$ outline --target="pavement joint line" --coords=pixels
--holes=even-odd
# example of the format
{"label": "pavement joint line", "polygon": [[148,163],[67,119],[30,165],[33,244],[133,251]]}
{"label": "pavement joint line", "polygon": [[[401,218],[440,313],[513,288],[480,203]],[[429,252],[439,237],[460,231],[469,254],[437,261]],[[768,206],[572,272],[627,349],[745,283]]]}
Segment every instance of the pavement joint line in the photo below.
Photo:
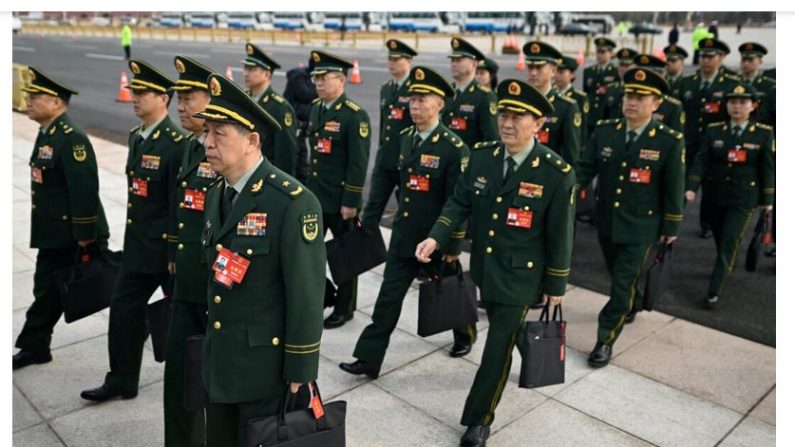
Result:
{"label": "pavement joint line", "polygon": [[[651,337],[651,336],[655,335],[668,326],[674,322],[679,320],[679,318],[666,314],[659,312],[661,314],[666,315],[673,318],[659,327],[658,329],[654,330],[645,336],[639,339],[634,343],[628,346],[620,352],[613,356],[611,360],[619,357],[623,355],[641,343],[645,341]],[[626,329],[626,324],[622,331]]]}
{"label": "pavement joint line", "polygon": [[23,397],[40,418],[40,422],[12,431],[15,433],[37,426],[46,421],[46,420],[36,406],[32,403],[28,397],[17,385],[17,384],[12,381],[12,385]]}
{"label": "pavement joint line", "polygon": [[112,55],[96,53],[85,53],[85,57],[91,59],[99,59],[119,61],[124,60],[124,57],[119,55]]}

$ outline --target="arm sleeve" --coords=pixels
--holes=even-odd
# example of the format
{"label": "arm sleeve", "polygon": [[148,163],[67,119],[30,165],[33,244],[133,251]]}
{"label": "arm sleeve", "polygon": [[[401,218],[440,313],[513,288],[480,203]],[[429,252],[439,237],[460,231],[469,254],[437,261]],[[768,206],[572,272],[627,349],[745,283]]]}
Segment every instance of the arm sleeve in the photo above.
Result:
{"label": "arm sleeve", "polygon": [[342,200],[342,206],[357,208],[361,207],[362,197],[368,162],[371,136],[369,117],[363,109],[357,112],[354,116],[347,124],[348,160],[348,164],[346,168],[345,183]]}
{"label": "arm sleeve", "polygon": [[773,205],[775,201],[775,139],[771,131],[768,139],[762,148],[760,168],[761,190],[760,204],[765,205]]}
{"label": "arm sleeve", "polygon": [[545,229],[555,234],[546,234],[546,260],[543,283],[543,293],[553,296],[561,296],[565,294],[570,269],[573,240],[576,191],[575,176],[573,172],[569,171],[555,191],[550,202],[546,215]]}
{"label": "arm sleeve", "polygon": [[291,176],[296,176],[296,167],[298,147],[296,136],[295,121],[296,117],[293,109],[287,102],[283,102],[281,107],[280,122],[282,129],[275,134],[275,164],[280,167]]}
{"label": "arm sleeve", "polygon": [[60,158],[65,175],[69,197],[69,207],[71,215],[73,236],[75,240],[80,241],[96,239],[99,232],[97,227],[100,204],[98,172],[96,157],[92,146],[88,138],[81,134],[76,134],[67,140],[68,145]]}
{"label": "arm sleeve", "polygon": [[[467,167],[470,154],[468,146],[464,145],[454,153],[457,155],[455,161],[449,164],[446,172],[445,195],[448,201],[454,194],[458,179],[461,176],[462,166]],[[440,245],[442,254],[457,255],[461,254],[461,245],[466,234],[466,220],[463,220],[451,234],[448,242],[444,245]]]}
{"label": "arm sleeve", "polygon": [[471,188],[472,182],[471,180],[472,170],[467,166],[456,182],[453,195],[448,198],[441,213],[437,219],[428,236],[436,240],[440,247],[445,247],[453,232],[458,230],[460,227],[471,214],[471,197],[472,193]]}
{"label": "arm sleeve", "polygon": [[698,151],[694,157],[687,176],[686,185],[686,190],[696,192],[699,188],[706,170],[709,157],[709,147],[712,142],[710,136],[709,130],[707,130],[706,137],[701,139],[701,142]]}
{"label": "arm sleeve", "polygon": [[492,103],[491,95],[486,95],[483,101],[483,106],[479,108],[480,112],[479,122],[480,120],[480,129],[482,137],[482,141],[490,141],[499,140],[499,133],[497,128],[496,111],[496,99]]}
{"label": "arm sleeve", "polygon": [[598,172],[597,155],[597,131],[596,129],[589,139],[585,150],[581,158],[575,163],[576,185],[579,189],[587,188]]}
{"label": "arm sleeve", "polygon": [[666,162],[662,187],[663,197],[663,222],[661,230],[661,235],[668,236],[678,236],[683,218],[685,175],[685,151],[684,140],[679,133],[679,138],[675,140],[674,150],[668,155]]}
{"label": "arm sleeve", "polygon": [[564,125],[562,139],[562,150],[561,154],[565,161],[573,165],[579,157],[580,145],[580,127],[582,124],[582,118],[577,102],[572,102],[568,108],[568,112],[564,120]]}

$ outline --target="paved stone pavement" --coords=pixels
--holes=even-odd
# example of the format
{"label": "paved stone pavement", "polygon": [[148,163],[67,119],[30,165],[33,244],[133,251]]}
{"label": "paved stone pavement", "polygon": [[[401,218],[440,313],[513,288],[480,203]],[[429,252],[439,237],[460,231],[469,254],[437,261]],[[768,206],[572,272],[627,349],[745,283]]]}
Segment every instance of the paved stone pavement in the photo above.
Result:
{"label": "paved stone pavement", "polygon": [[[515,352],[513,367],[493,425],[489,446],[525,446],[531,444],[549,446],[774,446],[776,438],[776,353],[775,349],[655,312],[640,314],[618,339],[612,364],[598,371],[587,367],[586,358],[595,340],[597,313],[608,297],[572,285],[566,302],[567,342],[566,383],[533,390],[517,388],[519,357]],[[479,364],[488,324],[481,312],[480,337],[470,356],[452,360],[446,352],[453,340],[445,333],[423,339],[416,335],[417,286],[410,289],[379,380],[372,381],[347,375],[338,369],[337,363],[350,360],[354,342],[371,317],[384,266],[362,275],[359,284],[359,306],[353,320],[342,328],[323,333],[319,384],[327,401],[347,400],[347,438],[349,446],[455,446],[464,430],[458,423],[466,394]],[[100,384],[107,369],[107,332],[108,310],[71,324],[58,323],[53,339],[53,362],[13,372],[13,441],[15,446],[154,446],[163,444],[162,388],[163,365],[154,362],[150,344],[145,352],[138,398],[94,405],[79,398],[80,390]],[[26,310],[32,302],[32,278],[36,252],[28,247],[30,197],[28,163],[37,126],[23,115],[13,114],[13,334],[15,339],[23,324]],[[99,164],[102,201],[111,227],[111,249],[121,248],[125,218],[126,187],[123,172],[126,148],[92,137]]]}

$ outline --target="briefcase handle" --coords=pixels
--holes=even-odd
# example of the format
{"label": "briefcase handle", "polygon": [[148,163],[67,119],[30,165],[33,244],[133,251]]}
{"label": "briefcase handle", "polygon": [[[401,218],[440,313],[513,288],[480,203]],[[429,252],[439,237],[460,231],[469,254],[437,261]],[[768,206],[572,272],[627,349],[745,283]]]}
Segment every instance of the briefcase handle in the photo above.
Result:
{"label": "briefcase handle", "polygon": [[78,245],[76,250],[74,263],[67,281],[70,282],[75,280],[78,272],[77,266],[83,264],[87,264],[93,259],[105,259],[105,253],[103,249],[97,241],[96,241],[84,247]]}
{"label": "briefcase handle", "polygon": [[[559,304],[554,306],[553,312],[552,321],[563,321],[563,316],[562,305]],[[550,323],[549,311],[550,305],[548,302],[544,307],[539,317],[539,321],[542,321],[546,323]]]}
{"label": "briefcase handle", "polygon": [[[337,229],[339,234],[346,232],[344,227],[350,219],[344,220],[340,218],[337,223]],[[361,230],[362,224],[358,214],[353,218],[352,217],[353,223],[353,229]]]}
{"label": "briefcase handle", "polygon": [[[325,414],[325,407],[315,380],[307,384],[310,392],[310,404],[315,412],[317,431],[321,431],[329,429]],[[288,430],[286,420],[286,416],[289,399],[291,394],[290,385],[287,384],[279,405],[280,410],[277,416],[277,437],[280,442],[288,439]],[[313,402],[314,398],[317,398],[317,404],[320,408],[315,408]],[[322,413],[318,417],[318,409]]]}
{"label": "briefcase handle", "polygon": [[430,277],[432,281],[440,281],[442,277],[445,268],[454,264],[455,268],[455,273],[458,277],[460,282],[464,282],[463,268],[459,260],[457,260],[453,263],[441,262],[431,262],[422,266],[422,267]]}
{"label": "briefcase handle", "polygon": [[658,246],[653,262],[654,264],[658,264],[662,262],[665,256],[672,254],[674,242],[668,243],[661,242]]}

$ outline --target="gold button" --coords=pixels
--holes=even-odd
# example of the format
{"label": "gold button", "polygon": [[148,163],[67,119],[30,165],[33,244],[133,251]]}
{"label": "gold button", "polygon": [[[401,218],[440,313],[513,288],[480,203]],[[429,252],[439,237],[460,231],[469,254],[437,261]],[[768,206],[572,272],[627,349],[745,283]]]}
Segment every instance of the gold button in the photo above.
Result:
{"label": "gold button", "polygon": [[621,188],[617,188],[616,192],[617,194],[621,194],[622,192]]}
{"label": "gold button", "polygon": [[68,216],[66,215],[62,215],[62,220],[66,221],[68,218]]}
{"label": "gold button", "polygon": [[203,192],[206,192],[207,190],[206,186],[205,188],[204,186],[202,189]]}
{"label": "gold button", "polygon": [[213,324],[214,329],[219,330],[220,330],[221,326],[221,323],[217,321]]}
{"label": "gold button", "polygon": [[30,166],[32,167],[36,165],[35,164],[34,162],[30,162]]}
{"label": "gold button", "polygon": [[621,205],[620,204],[617,200],[615,203],[614,201],[614,207],[617,208]]}
{"label": "gold button", "polygon": [[318,175],[317,172],[313,172],[312,175],[315,177]]}
{"label": "gold button", "polygon": [[179,250],[183,250],[184,246],[184,245],[180,243],[179,245],[178,243],[177,249]]}
{"label": "gold button", "polygon": [[127,208],[131,208],[132,207],[132,203],[130,202],[129,201],[127,205],[129,207]]}
{"label": "gold button", "polygon": [[497,220],[498,219],[498,215],[499,214],[495,213],[492,215],[492,219],[494,220]]}
{"label": "gold button", "polygon": [[623,181],[624,180],[624,176],[622,175],[619,176],[619,181]]}
{"label": "gold button", "polygon": [[410,214],[406,211],[404,212],[403,213],[403,217],[408,217],[409,215]]}
{"label": "gold button", "polygon": [[179,223],[178,226],[179,229],[183,229],[184,227],[184,223]]}
{"label": "gold button", "polygon": [[184,203],[180,202],[179,204],[179,208],[184,208]]}
{"label": "gold button", "polygon": [[411,202],[410,201],[409,197],[405,197],[404,200],[404,202],[409,203],[407,202]]}
{"label": "gold button", "polygon": [[216,251],[221,251],[223,247],[222,244],[217,244],[215,247]]}
{"label": "gold button", "polygon": [[413,172],[413,170],[410,166],[407,170],[409,173]]}
{"label": "gold button", "polygon": [[491,237],[493,237],[495,234],[494,230],[489,230],[488,235]]}
{"label": "gold button", "polygon": [[36,209],[36,205],[34,203],[32,206],[32,209]]}
{"label": "gold button", "polygon": [[317,164],[318,160],[317,159],[313,159],[313,163],[316,164]]}
{"label": "gold button", "polygon": [[532,268],[534,264],[533,263],[532,261],[528,261],[526,265],[527,265],[527,268]]}
{"label": "gold button", "polygon": [[35,195],[35,191],[31,191],[31,195]]}
{"label": "gold button", "polygon": [[501,203],[503,199],[501,198],[503,197],[498,196],[496,199],[497,204],[498,203]]}
{"label": "gold button", "polygon": [[728,163],[728,166],[729,168],[733,166],[732,165],[731,163]]}
{"label": "gold button", "polygon": [[132,186],[131,188],[130,186],[128,189],[129,192],[132,192],[133,190]]}
{"label": "gold button", "polygon": [[129,224],[127,225],[132,224],[132,220],[131,219],[127,219],[127,224]]}
{"label": "gold button", "polygon": [[253,250],[249,248],[249,249],[246,250],[246,254],[248,255],[252,255],[253,254]]}
{"label": "gold button", "polygon": [[222,300],[220,296],[216,295],[214,298],[214,302],[217,304],[220,304]]}
{"label": "gold button", "polygon": [[486,253],[490,253],[489,254],[493,252],[493,249],[491,247],[487,247],[486,249]]}
{"label": "gold button", "polygon": [[750,186],[754,186],[756,185],[755,181],[752,181],[750,184]]}
{"label": "gold button", "polygon": [[132,170],[130,171],[129,172],[129,176],[133,176],[134,175],[134,171]]}
{"label": "gold button", "polygon": [[648,215],[652,215],[653,213],[653,211],[652,210],[648,210]]}
{"label": "gold button", "polygon": [[187,182],[186,181],[182,181],[181,184],[181,185],[184,189],[187,185]]}
{"label": "gold button", "polygon": [[161,236],[162,239],[166,240],[167,238],[167,234],[165,233],[164,232]]}
{"label": "gold button", "polygon": [[621,165],[622,167],[626,167],[627,165],[627,163],[626,162],[622,162]]}
{"label": "gold button", "polygon": [[274,337],[272,340],[272,344],[275,346],[278,346],[280,343],[280,339],[278,337]]}
{"label": "gold button", "polygon": [[726,177],[725,178],[726,181],[730,181],[731,178],[728,176]]}

